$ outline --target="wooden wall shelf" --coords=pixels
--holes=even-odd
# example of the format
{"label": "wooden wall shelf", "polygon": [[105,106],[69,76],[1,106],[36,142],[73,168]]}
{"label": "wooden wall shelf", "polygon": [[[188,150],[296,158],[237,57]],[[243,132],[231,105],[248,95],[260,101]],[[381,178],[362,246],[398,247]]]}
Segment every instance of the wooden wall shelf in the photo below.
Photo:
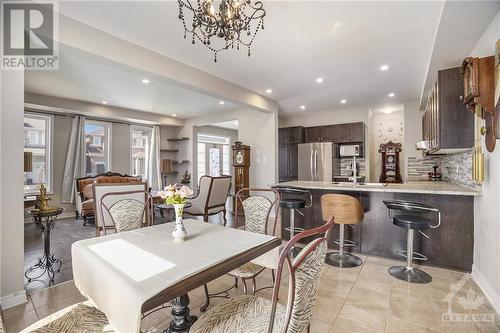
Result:
{"label": "wooden wall shelf", "polygon": [[176,142],[189,140],[189,138],[187,137],[179,137],[177,138],[167,138],[167,141]]}
{"label": "wooden wall shelf", "polygon": [[180,151],[177,149],[160,149],[161,152],[165,152],[176,153]]}

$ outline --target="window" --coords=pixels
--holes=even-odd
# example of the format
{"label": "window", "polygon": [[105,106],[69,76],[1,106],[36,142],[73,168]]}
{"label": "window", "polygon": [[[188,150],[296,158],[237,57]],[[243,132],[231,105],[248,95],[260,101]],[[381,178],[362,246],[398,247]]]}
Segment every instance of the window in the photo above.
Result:
{"label": "window", "polygon": [[111,170],[110,159],[110,147],[111,127],[111,123],[90,120],[86,120],[85,125],[85,161],[84,159],[85,173],[88,175],[93,175]]}
{"label": "window", "polygon": [[[198,155],[197,169],[198,181],[204,175],[219,176],[220,174],[229,175],[231,174],[231,170],[230,166],[231,162],[231,152],[230,143],[231,139],[228,137],[198,133]],[[222,169],[220,166],[222,163]]]}
{"label": "window", "polygon": [[38,184],[44,184],[49,192],[52,190],[51,167],[51,154],[53,117],[51,116],[26,113],[24,117],[24,152],[31,152],[31,168],[25,172],[24,189],[25,194],[32,194],[38,192]]}
{"label": "window", "polygon": [[140,176],[144,179],[148,178],[147,171],[150,161],[149,152],[150,154],[150,146],[152,134],[152,128],[149,127],[137,126],[132,125],[131,128],[131,166],[132,174],[136,176]]}

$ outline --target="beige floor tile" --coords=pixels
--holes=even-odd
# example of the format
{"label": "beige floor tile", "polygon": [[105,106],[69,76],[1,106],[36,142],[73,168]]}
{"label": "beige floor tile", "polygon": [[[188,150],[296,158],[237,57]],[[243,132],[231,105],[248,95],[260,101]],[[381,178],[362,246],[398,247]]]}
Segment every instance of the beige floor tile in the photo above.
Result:
{"label": "beige floor tile", "polygon": [[331,325],[329,324],[313,318],[311,321],[310,325],[311,329],[310,331],[314,333],[328,333],[330,329]]}
{"label": "beige floor tile", "polygon": [[372,312],[377,313],[382,315],[386,315],[389,308],[390,292],[386,292],[386,293],[364,288],[364,287],[355,286],[349,294],[346,301],[346,305],[353,305],[364,310],[368,312]]}
{"label": "beige floor tile", "polygon": [[410,322],[414,324],[435,330],[439,330],[439,320],[436,307],[433,300],[431,299],[429,304],[425,304],[416,302],[411,299],[403,297],[395,297],[391,295],[389,307],[389,314],[401,320]]}
{"label": "beige floor tile", "polygon": [[376,332],[384,332],[387,313],[383,314],[373,311],[371,311],[365,307],[362,307],[355,305],[345,303],[338,316],[334,326],[339,319],[348,320],[354,322],[359,326],[361,326],[368,330]]}
{"label": "beige floor tile", "polygon": [[37,308],[54,302],[62,299],[72,297],[76,295],[81,295],[77,288],[75,286],[73,280],[67,282],[59,284],[54,286],[34,292],[30,296],[33,301],[34,307]]}
{"label": "beige floor tile", "polygon": [[341,297],[347,297],[350,291],[354,284],[354,281],[348,281],[332,279],[322,278],[319,284],[319,290],[333,293],[334,294]]}
{"label": "beige floor tile", "polygon": [[392,284],[391,295],[393,297],[406,299],[411,300],[414,302],[420,303],[424,305],[435,306],[435,301],[434,297],[433,290],[429,285],[425,284],[409,283],[405,281],[394,279]]}
{"label": "beige floor tile", "polygon": [[[363,321],[363,323],[358,320],[355,316],[348,316],[340,314],[331,328],[329,333],[384,333],[384,325],[382,328],[374,326],[366,325]],[[382,321],[385,321],[385,318],[383,318]]]}
{"label": "beige floor tile", "polygon": [[51,301],[40,306],[35,305],[35,309],[37,314],[38,314],[39,318],[43,318],[62,309],[66,307],[86,300],[87,299],[80,294],[76,294],[71,296],[67,296],[63,298],[56,298],[58,299],[51,298]]}
{"label": "beige floor tile", "polygon": [[313,312],[313,318],[317,319],[330,325],[331,326],[335,320],[343,305],[345,301],[345,298],[336,295],[332,292],[325,291],[323,290],[319,290],[317,295],[316,302]]}
{"label": "beige floor tile", "polygon": [[386,322],[385,333],[435,333],[440,332],[436,330],[432,330],[428,328],[422,327],[413,323],[401,320],[390,315],[389,315]]}
{"label": "beige floor tile", "polygon": [[3,310],[4,325],[6,332],[18,332],[23,329],[27,327],[38,320],[38,317],[34,309],[33,305],[31,301],[28,296],[28,302],[8,309]]}

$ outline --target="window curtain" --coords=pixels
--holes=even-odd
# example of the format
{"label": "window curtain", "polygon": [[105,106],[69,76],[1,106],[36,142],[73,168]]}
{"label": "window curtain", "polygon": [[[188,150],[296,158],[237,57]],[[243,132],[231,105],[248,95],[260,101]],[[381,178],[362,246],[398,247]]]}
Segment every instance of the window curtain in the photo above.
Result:
{"label": "window curtain", "polygon": [[159,126],[154,126],[152,132],[151,137],[151,141],[149,155],[149,162],[147,166],[147,170],[146,177],[149,182],[149,186],[154,190],[159,190],[161,186],[160,163],[160,130]]}
{"label": "window curtain", "polygon": [[81,116],[75,116],[72,122],[71,133],[68,148],[63,177],[62,190],[62,203],[74,203],[76,194],[75,179],[81,177],[83,174],[83,166],[84,142],[85,117]]}

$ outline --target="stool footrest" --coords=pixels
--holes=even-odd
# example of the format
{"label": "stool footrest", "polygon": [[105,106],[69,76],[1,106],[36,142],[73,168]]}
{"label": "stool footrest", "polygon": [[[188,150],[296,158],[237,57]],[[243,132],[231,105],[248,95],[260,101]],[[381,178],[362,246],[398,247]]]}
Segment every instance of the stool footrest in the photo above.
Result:
{"label": "stool footrest", "polygon": [[[356,242],[355,242],[351,240],[344,239],[344,247],[354,247],[356,246]],[[340,240],[338,239],[334,241],[335,244],[340,245]]]}
{"label": "stool footrest", "polygon": [[[413,259],[423,261],[427,261],[428,259],[428,257],[422,254],[417,252],[413,252]],[[402,257],[407,258],[407,251],[405,250],[398,250],[394,252],[396,253],[396,254]]]}
{"label": "stool footrest", "polygon": [[[294,229],[294,233],[299,233],[305,231],[305,229],[301,227],[295,227]],[[286,227],[284,228],[286,231],[290,231],[290,227]]]}

